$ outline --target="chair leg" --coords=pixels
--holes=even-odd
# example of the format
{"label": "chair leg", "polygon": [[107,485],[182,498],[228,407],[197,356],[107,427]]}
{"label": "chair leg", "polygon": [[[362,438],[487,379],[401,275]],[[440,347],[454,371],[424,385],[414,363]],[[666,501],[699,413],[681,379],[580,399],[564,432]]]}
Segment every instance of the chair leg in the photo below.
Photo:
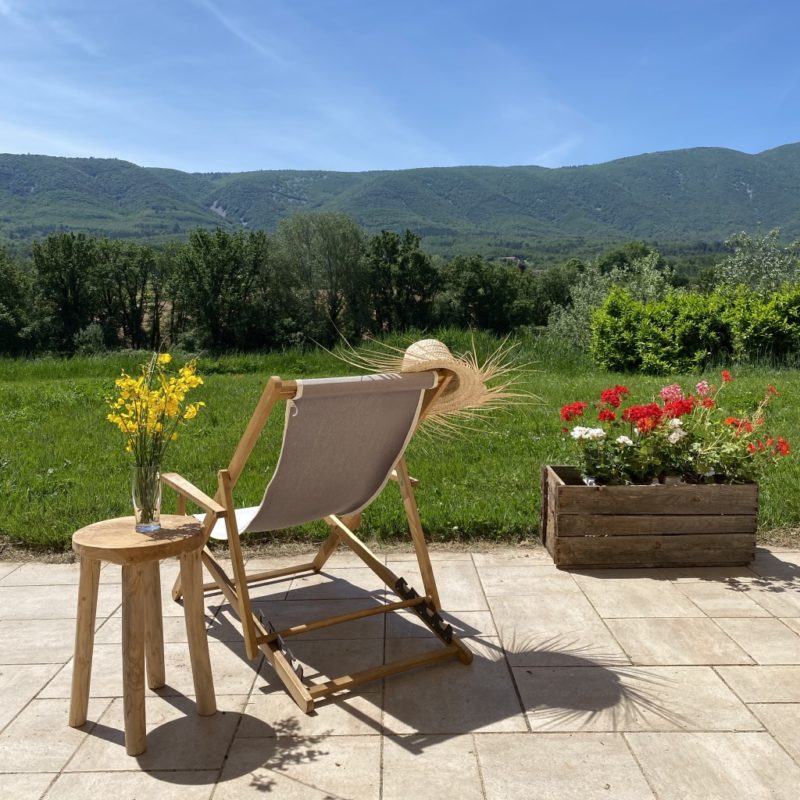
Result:
{"label": "chair leg", "polygon": [[432,603],[437,610],[442,608],[425,538],[408,471],[404,458],[401,458],[396,467],[399,485],[417,558],[426,594],[431,597]]}
{"label": "chair leg", "polygon": [[165,674],[161,593],[159,562],[155,560],[142,565],[144,588],[145,622],[145,640],[147,683],[150,689],[162,688],[165,684]]}
{"label": "chair leg", "polygon": [[320,547],[312,563],[312,568],[315,572],[319,572],[332,554],[337,549],[339,542],[339,537],[332,525],[331,530],[327,538]]}
{"label": "chair leg", "polygon": [[77,618],[74,651],[69,726],[80,727],[86,722],[87,716],[90,687],[97,600],[100,568],[100,561],[81,556]]}
{"label": "chair leg", "polygon": [[145,632],[143,582],[142,566],[138,565],[122,565],[122,648],[123,670],[123,703],[126,752],[133,757],[145,751],[145,697],[144,692],[145,674]]}
{"label": "chair leg", "polygon": [[[259,652],[253,620],[252,610],[237,524],[234,513],[229,513],[225,518],[229,549],[231,560],[239,617],[242,625],[247,658],[251,660],[255,659]],[[218,474],[219,484],[219,489],[225,508],[230,509],[234,508],[230,475],[227,470],[220,470]]]}
{"label": "chair leg", "polygon": [[213,715],[216,711],[216,703],[205,624],[202,584],[202,569],[199,550],[180,555],[180,570],[185,588],[184,611],[192,673],[198,713],[202,716]]}

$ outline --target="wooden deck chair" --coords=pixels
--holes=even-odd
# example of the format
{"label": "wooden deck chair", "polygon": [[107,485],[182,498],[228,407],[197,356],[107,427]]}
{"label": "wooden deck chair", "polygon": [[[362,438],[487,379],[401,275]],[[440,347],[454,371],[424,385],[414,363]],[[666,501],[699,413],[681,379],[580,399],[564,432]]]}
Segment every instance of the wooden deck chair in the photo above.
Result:
{"label": "wooden deck chair", "polygon": [[[445,372],[432,371],[404,374],[380,374],[358,377],[288,381],[271,377],[227,468],[218,472],[218,489],[213,500],[176,473],[165,474],[162,481],[179,493],[179,513],[185,513],[187,499],[204,509],[204,536],[228,539],[233,576],[229,578],[206,545],[201,558],[214,581],[204,588],[222,591],[241,621],[248,659],[263,652],[291,696],[303,711],[312,711],[315,700],[375,679],[454,656],[469,665],[473,656],[440,616],[439,597],[410,478],[403,455],[415,429],[451,377]],[[444,645],[434,651],[312,685],[305,684],[284,641],[290,636],[377,614],[410,608]],[[339,543],[344,543],[399,596],[399,600],[326,619],[307,621],[276,631],[252,611],[248,584],[304,572],[319,572]],[[379,560],[354,533],[361,512],[377,497],[390,479],[398,483],[425,591],[421,595]],[[331,530],[313,560],[290,567],[246,575],[240,545],[240,534],[283,529],[319,519],[327,521]],[[233,490],[275,404],[286,400],[283,441],[279,460],[259,507],[235,509]],[[180,596],[179,580],[172,593],[176,601]]]}

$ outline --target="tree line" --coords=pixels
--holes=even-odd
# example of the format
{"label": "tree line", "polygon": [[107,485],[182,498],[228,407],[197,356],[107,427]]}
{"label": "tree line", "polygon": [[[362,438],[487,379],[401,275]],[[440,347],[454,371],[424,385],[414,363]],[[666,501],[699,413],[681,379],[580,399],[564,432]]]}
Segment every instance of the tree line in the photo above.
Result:
{"label": "tree line", "polygon": [[96,352],[116,348],[153,349],[163,345],[217,351],[267,350],[313,343],[332,345],[343,335],[352,340],[396,331],[432,329],[441,326],[486,329],[502,335],[526,325],[544,325],[553,306],[567,302],[574,263],[538,274],[510,265],[490,262],[479,256],[459,256],[446,263],[424,252],[417,234],[385,231],[369,236],[348,216],[332,213],[301,213],[282,221],[274,235],[260,230],[233,232],[197,228],[185,242],[172,242],[160,248],[129,241],[101,238],[79,233],[55,233],[33,243],[30,258],[20,259],[0,247],[0,353],[12,354]]}
{"label": "tree line", "polygon": [[723,287],[745,286],[751,292],[773,291],[797,282],[800,243],[782,244],[777,230],[762,236],[737,234],[726,242],[727,253],[697,274],[692,284],[650,244],[635,241],[613,248],[589,262],[574,258],[542,270],[511,260],[499,263],[477,256],[457,256],[446,262],[423,251],[418,234],[384,231],[370,236],[348,216],[332,213],[299,213],[282,221],[274,234],[259,230],[234,232],[197,228],[185,242],[173,241],[159,248],[129,241],[94,237],[80,233],[54,233],[34,243],[29,258],[14,257],[0,246],[0,353],[10,355],[93,353],[115,348],[151,349],[176,346],[189,351],[260,351],[318,344],[333,345],[343,336],[350,340],[396,332],[434,330],[441,327],[484,330],[497,334],[545,328],[563,346],[590,353],[592,318],[616,287],[624,287],[637,302],[660,301],[674,294],[710,294]]}

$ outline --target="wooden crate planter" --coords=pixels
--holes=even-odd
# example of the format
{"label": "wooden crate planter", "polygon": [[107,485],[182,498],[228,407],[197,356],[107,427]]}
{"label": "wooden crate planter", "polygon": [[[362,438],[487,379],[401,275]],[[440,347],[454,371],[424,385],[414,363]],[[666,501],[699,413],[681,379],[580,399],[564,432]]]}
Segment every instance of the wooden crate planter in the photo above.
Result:
{"label": "wooden crate planter", "polygon": [[541,536],[556,565],[566,567],[724,566],[748,564],[754,556],[758,506],[758,488],[756,484],[605,486],[586,486],[575,467],[544,465],[541,474],[542,493]]}

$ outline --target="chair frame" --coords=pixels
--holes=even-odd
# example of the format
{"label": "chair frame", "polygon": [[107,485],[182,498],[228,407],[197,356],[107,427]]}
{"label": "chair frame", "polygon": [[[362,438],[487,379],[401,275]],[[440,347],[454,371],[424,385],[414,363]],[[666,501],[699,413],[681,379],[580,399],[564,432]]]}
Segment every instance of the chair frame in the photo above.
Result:
{"label": "chair frame", "polygon": [[[162,482],[178,493],[178,514],[186,514],[187,500],[207,512],[202,528],[205,542],[201,558],[213,581],[204,585],[204,590],[221,591],[241,621],[247,658],[254,659],[262,652],[297,705],[307,713],[312,712],[316,700],[372,680],[456,656],[464,665],[472,662],[472,653],[453,633],[440,617],[440,599],[414,494],[417,481],[409,475],[404,458],[400,458],[390,477],[399,487],[424,588],[424,595],[420,595],[376,557],[354,533],[360,522],[360,513],[342,517],[332,515],[324,518],[331,531],[312,560],[293,566],[246,575],[233,499],[233,490],[275,405],[280,401],[291,401],[297,394],[297,383],[274,376],[269,379],[227,468],[218,472],[218,489],[213,499],[176,473],[162,474]],[[293,665],[294,658],[284,642],[285,638],[313,630],[409,607],[445,645],[435,651],[398,660],[315,684],[307,685]],[[394,591],[402,598],[398,601],[289,627],[276,631],[253,612],[248,584],[307,572],[318,573],[341,542],[345,544]],[[229,577],[208,547],[208,539],[219,518],[225,519],[233,576]],[[433,402],[447,386],[451,375],[439,370],[437,386],[425,392],[417,425],[424,419]],[[182,592],[179,576],[172,591],[173,599],[180,600]]]}

